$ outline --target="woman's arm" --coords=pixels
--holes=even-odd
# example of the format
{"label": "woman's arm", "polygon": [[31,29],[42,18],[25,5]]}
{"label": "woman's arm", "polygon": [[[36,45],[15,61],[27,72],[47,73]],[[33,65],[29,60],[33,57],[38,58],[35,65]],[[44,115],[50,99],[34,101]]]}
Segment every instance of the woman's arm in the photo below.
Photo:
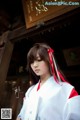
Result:
{"label": "woman's arm", "polygon": [[76,95],[78,96],[75,96],[69,99],[68,100],[65,106],[63,114],[63,120],[80,120],[80,95]]}

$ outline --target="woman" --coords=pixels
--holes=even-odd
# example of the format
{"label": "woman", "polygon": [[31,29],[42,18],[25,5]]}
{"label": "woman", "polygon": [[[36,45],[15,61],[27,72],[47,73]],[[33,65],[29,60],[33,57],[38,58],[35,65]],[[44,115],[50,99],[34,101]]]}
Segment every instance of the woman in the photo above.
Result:
{"label": "woman", "polygon": [[35,77],[35,80],[37,77],[38,82],[34,85],[29,88],[25,95],[25,97],[22,108],[17,118],[17,120],[55,120],[80,120],[80,97],[74,87],[65,80],[64,77],[58,68],[55,61],[54,56],[54,52],[47,44],[41,43],[36,43],[30,50],[28,53],[27,57],[27,61],[28,69],[30,73],[31,76]]}

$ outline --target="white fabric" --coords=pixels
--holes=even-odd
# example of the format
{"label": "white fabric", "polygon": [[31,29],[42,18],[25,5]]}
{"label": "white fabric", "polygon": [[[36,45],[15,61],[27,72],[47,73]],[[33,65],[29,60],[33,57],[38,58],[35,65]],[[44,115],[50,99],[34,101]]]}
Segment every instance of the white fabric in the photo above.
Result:
{"label": "white fabric", "polygon": [[77,97],[73,97],[73,98],[68,100],[64,108],[63,120],[80,120],[80,96],[75,96]]}
{"label": "white fabric", "polygon": [[24,101],[23,106],[21,110],[19,115],[18,115],[21,119],[22,120],[80,120],[80,96],[78,96],[68,99],[71,92],[73,88],[73,86],[67,83],[62,82],[59,84],[55,82],[53,77],[51,77],[41,86],[40,90],[37,91],[37,88],[38,84],[37,84],[34,86],[30,88],[29,89],[26,93],[26,97]]}

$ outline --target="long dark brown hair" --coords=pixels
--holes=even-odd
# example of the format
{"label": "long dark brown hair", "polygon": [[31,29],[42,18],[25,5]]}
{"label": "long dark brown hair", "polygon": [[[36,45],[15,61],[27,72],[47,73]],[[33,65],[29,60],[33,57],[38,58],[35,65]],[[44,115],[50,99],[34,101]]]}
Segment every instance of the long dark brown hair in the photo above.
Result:
{"label": "long dark brown hair", "polygon": [[[59,80],[65,81],[65,77],[63,73],[61,71],[57,63],[57,69],[58,67],[57,71],[55,68],[56,68],[54,65],[54,74],[52,71],[50,60],[48,50],[53,48],[50,47],[50,46],[45,43],[35,43],[31,49],[29,51],[27,55],[27,69],[30,75],[30,80],[31,78],[34,82],[38,82],[39,78],[40,77],[36,75],[31,68],[31,63],[33,63],[36,59],[37,61],[37,53],[39,55],[40,59],[46,62],[48,66],[50,74],[52,74],[54,76],[55,74],[56,78],[55,81],[61,81]],[[54,59],[53,62],[54,64]]]}
{"label": "long dark brown hair", "polygon": [[50,71],[50,65],[48,53],[47,50],[51,47],[45,43],[35,43],[31,49],[29,51],[27,55],[27,69],[29,72],[32,79],[36,78],[35,79],[35,80],[40,78],[38,77],[40,76],[36,76],[34,72],[32,70],[30,66],[31,64],[32,62],[33,64],[34,60],[37,60],[37,53],[39,55],[40,59],[46,62],[49,68]]}

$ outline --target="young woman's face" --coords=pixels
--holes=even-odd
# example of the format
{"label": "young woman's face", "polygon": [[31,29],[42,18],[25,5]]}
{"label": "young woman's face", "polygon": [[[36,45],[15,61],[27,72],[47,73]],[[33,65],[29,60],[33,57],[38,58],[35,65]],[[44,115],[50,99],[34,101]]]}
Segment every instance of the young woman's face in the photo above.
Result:
{"label": "young woman's face", "polygon": [[48,66],[46,62],[40,59],[39,55],[37,55],[37,59],[33,61],[35,62],[31,63],[31,67],[33,71],[37,76],[41,76],[49,74],[49,70]]}

